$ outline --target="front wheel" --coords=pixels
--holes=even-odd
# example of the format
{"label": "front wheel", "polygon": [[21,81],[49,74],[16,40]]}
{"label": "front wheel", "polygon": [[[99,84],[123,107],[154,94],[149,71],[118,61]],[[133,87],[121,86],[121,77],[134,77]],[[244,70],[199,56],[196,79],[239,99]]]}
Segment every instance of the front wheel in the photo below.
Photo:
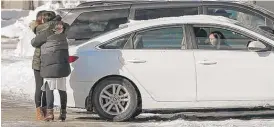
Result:
{"label": "front wheel", "polygon": [[124,121],[129,119],[133,116],[137,109],[138,101],[137,94],[135,89],[133,85],[128,80],[121,78],[109,78],[102,81],[98,84],[94,90],[93,103],[96,111],[100,117],[108,120],[119,121]]}

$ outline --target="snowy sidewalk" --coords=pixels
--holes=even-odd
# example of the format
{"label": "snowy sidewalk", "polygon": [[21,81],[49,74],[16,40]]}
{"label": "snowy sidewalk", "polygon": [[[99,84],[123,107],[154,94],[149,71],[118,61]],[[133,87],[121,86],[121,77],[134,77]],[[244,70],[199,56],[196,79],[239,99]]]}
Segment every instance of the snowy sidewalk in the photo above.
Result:
{"label": "snowy sidewalk", "polygon": [[[178,116],[179,115],[165,114],[142,114],[134,120],[127,122],[110,122],[100,119],[98,115],[94,114],[88,114],[85,110],[81,109],[68,109],[68,113],[66,122],[61,122],[57,121],[51,122],[35,121],[35,111],[34,104],[32,100],[27,100],[23,97],[17,96],[13,96],[9,93],[4,92],[2,95],[2,122],[1,127],[35,127],[39,126],[46,127],[50,126],[67,127],[89,126],[96,127],[110,127],[108,126],[115,127],[155,127],[153,126],[162,127],[274,127],[274,119],[256,119],[246,120],[228,119],[220,121],[221,120],[212,120],[211,118],[207,120],[196,120],[195,117],[187,119],[179,116],[184,116],[183,114]],[[55,109],[55,117],[58,117],[59,110]]]}

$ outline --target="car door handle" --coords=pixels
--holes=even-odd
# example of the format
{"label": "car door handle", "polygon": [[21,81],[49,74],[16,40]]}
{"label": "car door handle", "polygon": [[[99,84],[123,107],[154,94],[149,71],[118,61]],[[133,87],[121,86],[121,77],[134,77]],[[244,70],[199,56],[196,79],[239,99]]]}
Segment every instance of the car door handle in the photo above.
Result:
{"label": "car door handle", "polygon": [[213,61],[203,60],[205,61],[200,61],[197,63],[205,65],[210,65],[217,64],[217,62]]}
{"label": "car door handle", "polygon": [[145,63],[147,61],[143,60],[133,59],[135,60],[127,60],[127,62],[134,63]]}

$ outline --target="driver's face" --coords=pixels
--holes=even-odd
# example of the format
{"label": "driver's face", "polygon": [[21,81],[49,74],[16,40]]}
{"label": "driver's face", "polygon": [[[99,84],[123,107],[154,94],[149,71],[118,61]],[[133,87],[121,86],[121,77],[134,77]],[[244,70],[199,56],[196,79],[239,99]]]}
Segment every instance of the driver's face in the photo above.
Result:
{"label": "driver's face", "polygon": [[217,37],[216,39],[212,33],[209,37],[210,44],[214,46],[216,46],[218,42]]}
{"label": "driver's face", "polygon": [[38,23],[42,23],[42,16],[40,16],[42,15],[38,16],[36,20]]}

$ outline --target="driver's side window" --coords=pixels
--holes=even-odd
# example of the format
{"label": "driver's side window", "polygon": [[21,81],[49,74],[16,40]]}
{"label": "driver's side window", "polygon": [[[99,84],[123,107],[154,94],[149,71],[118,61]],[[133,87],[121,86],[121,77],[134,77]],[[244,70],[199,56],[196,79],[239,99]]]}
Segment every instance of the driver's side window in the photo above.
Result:
{"label": "driver's side window", "polygon": [[[221,50],[248,50],[248,48],[247,47],[249,42],[254,41],[256,41],[242,34],[238,33],[234,31],[219,28],[209,27],[194,27],[194,31],[196,36],[196,41],[199,49]],[[201,36],[201,31],[203,34],[202,38]]]}

